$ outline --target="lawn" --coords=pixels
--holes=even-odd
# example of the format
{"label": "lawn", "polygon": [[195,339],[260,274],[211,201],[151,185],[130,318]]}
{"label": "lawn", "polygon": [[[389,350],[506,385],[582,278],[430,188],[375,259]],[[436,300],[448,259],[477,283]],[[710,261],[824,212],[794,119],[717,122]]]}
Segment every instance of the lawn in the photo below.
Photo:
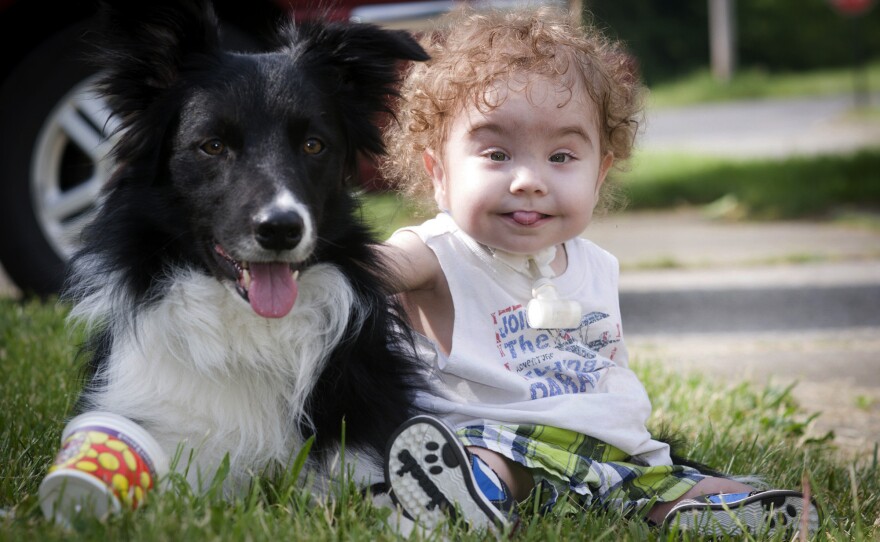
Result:
{"label": "lawn", "polygon": [[833,218],[846,209],[880,210],[880,141],[878,147],[846,155],[801,156],[775,160],[765,159],[742,160],[705,156],[665,154],[643,152],[636,155],[628,172],[617,175],[628,201],[626,209],[663,209],[682,205],[705,206],[715,203],[714,211],[725,218],[772,219]]}
{"label": "lawn", "polygon": [[[19,303],[0,299],[0,395],[3,399],[0,427],[0,540],[60,540],[72,537],[83,540],[275,540],[286,539],[323,540],[391,540],[397,537],[385,523],[389,510],[371,507],[350,484],[341,483],[333,498],[316,501],[292,481],[294,473],[282,480],[257,480],[247,497],[231,502],[223,501],[215,490],[195,495],[177,476],[169,479],[170,488],[137,512],[126,512],[106,522],[78,521],[72,534],[44,521],[38,507],[36,490],[59,446],[60,433],[79,388],[75,358],[77,337],[64,330],[65,307],[52,301]],[[727,384],[697,375],[681,378],[651,359],[636,360],[634,367],[651,394],[655,411],[650,423],[653,428],[675,430],[689,443],[682,451],[691,457],[737,475],[760,474],[772,487],[801,487],[804,479],[823,505],[827,519],[822,540],[877,540],[880,535],[880,469],[877,451],[862,458],[848,460],[837,454],[829,438],[808,439],[805,431],[811,420],[794,403],[788,389]],[[612,512],[593,512],[561,519],[542,518],[524,510],[522,528],[512,536],[512,540],[614,540],[633,541],[674,539],[636,519],[625,519]],[[459,525],[449,525],[449,538],[468,540],[491,538],[467,532]],[[428,539],[445,539],[438,533]]]}

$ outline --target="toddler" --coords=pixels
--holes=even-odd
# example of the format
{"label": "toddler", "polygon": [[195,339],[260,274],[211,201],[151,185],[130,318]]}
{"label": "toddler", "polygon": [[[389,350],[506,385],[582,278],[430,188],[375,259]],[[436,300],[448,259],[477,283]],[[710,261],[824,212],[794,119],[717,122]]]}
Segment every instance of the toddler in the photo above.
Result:
{"label": "toddler", "polygon": [[394,232],[385,249],[399,272],[402,300],[422,344],[423,354],[433,360],[433,378],[441,394],[423,400],[438,417],[420,416],[405,423],[389,444],[385,475],[394,497],[407,514],[429,527],[458,512],[474,527],[504,528],[515,516],[515,505],[533,494],[544,510],[563,512],[591,507],[615,507],[626,513],[701,534],[736,534],[798,529],[805,512],[811,532],[819,528],[819,513],[799,492],[783,490],[758,491],[744,483],[673,463],[668,445],[652,438],[645,425],[652,409],[644,387],[628,366],[618,299],[618,260],[581,236],[597,207],[606,207],[614,197],[607,173],[630,157],[641,111],[640,85],[622,48],[593,29],[573,26],[562,12],[543,8],[500,12],[458,11],[443,29],[429,38],[430,61],[412,66],[403,86],[398,120],[388,128],[389,157],[383,166],[387,177],[400,180],[411,194],[431,194],[441,213],[421,225]]}

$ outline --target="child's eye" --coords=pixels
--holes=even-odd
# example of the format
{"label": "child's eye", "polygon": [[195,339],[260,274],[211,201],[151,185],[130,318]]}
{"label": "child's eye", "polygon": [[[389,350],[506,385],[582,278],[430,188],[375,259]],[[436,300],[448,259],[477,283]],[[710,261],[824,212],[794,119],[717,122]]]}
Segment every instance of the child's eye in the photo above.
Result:
{"label": "child's eye", "polygon": [[504,152],[500,151],[493,151],[488,154],[489,159],[493,161],[503,161],[507,160],[507,156]]}
{"label": "child's eye", "polygon": [[565,153],[557,153],[550,156],[549,161],[556,163],[564,163],[571,159],[571,156]]}

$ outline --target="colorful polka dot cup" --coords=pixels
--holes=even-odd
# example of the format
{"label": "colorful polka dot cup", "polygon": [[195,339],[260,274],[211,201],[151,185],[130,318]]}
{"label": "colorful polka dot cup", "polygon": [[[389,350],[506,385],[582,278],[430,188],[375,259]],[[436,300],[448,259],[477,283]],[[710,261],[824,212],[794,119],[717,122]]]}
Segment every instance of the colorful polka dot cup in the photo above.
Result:
{"label": "colorful polka dot cup", "polygon": [[127,418],[106,412],[89,412],[76,417],[69,422],[62,433],[62,448],[39,488],[41,506],[45,517],[67,525],[74,516],[82,514],[103,519],[111,513],[117,513],[124,508],[135,509],[145,502],[150,492],[155,490],[158,480],[168,470],[168,459],[158,444],[148,432]]}

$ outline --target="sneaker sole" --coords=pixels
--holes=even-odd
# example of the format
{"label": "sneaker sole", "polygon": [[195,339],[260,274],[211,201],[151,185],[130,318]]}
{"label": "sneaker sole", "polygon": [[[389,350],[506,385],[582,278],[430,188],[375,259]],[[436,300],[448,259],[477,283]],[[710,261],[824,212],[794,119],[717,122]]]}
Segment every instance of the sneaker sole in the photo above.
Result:
{"label": "sneaker sole", "polygon": [[[768,490],[730,504],[689,503],[673,509],[672,513],[679,513],[668,521],[668,526],[676,525],[679,530],[714,536],[735,536],[743,534],[744,529],[753,536],[761,535],[772,536],[778,532],[794,534],[800,531],[804,504],[803,495],[797,491],[779,490]],[[821,521],[821,514],[815,503],[809,505],[808,532],[812,535],[818,531]],[[774,515],[770,520],[766,519],[771,510]]]}
{"label": "sneaker sole", "polygon": [[393,499],[410,516],[430,529],[448,519],[462,518],[473,528],[503,530],[508,524],[506,517],[479,490],[470,469],[466,452],[456,435],[442,422],[429,416],[417,416],[404,423],[391,438],[385,457],[385,477]]}

